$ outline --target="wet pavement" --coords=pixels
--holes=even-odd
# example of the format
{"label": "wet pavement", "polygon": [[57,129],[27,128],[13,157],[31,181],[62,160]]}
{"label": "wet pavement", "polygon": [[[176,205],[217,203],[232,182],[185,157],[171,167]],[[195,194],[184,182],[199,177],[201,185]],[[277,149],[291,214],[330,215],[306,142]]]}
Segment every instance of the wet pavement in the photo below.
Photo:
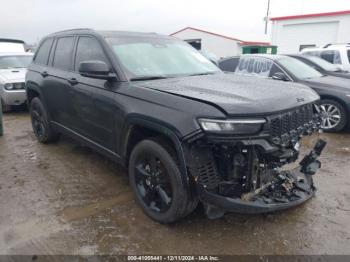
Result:
{"label": "wet pavement", "polygon": [[[0,138],[0,254],[78,254],[82,255],[97,254],[261,254],[350,254],[350,133],[319,135],[328,141],[328,145],[321,159],[323,166],[314,179],[318,190],[315,197],[303,205],[283,212],[265,215],[250,215],[228,214],[217,220],[207,220],[200,207],[187,218],[173,225],[161,225],[149,219],[136,204],[124,169],[98,154],[64,136],[57,144],[44,145],[39,144],[32,133],[28,114],[24,112],[4,114],[4,136]],[[304,140],[303,150],[309,150],[317,136]]]}

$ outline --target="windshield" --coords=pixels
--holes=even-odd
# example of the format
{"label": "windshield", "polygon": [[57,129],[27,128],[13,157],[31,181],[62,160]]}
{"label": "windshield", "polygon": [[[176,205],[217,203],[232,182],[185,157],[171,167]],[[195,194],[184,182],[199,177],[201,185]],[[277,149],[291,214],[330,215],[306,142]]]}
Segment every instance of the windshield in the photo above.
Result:
{"label": "windshield", "polygon": [[340,70],[339,66],[337,66],[328,62],[325,60],[318,57],[312,56],[308,56],[307,59],[321,67],[322,69],[326,71],[335,72]]}
{"label": "windshield", "polygon": [[278,61],[282,66],[296,77],[299,79],[303,79],[316,78],[323,76],[323,75],[310,66],[294,58],[289,57],[285,57],[278,60]]}
{"label": "windshield", "polygon": [[128,38],[108,38],[107,40],[121,63],[130,80],[142,79],[162,77],[170,77],[203,74],[212,74],[220,71],[220,69],[196,50],[188,44],[179,40],[155,38],[132,37]]}
{"label": "windshield", "polygon": [[32,56],[27,56],[21,55],[23,56],[5,56],[1,57],[0,55],[0,69],[19,68],[27,68],[29,64],[30,64],[32,60]]}

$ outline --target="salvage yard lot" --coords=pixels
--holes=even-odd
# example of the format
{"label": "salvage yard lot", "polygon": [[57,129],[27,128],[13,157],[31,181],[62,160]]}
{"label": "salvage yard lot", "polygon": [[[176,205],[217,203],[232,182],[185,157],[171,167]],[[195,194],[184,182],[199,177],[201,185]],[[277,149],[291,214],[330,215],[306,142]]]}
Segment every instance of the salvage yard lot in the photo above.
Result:
{"label": "salvage yard lot", "polygon": [[[57,144],[43,145],[38,143],[32,132],[29,115],[25,112],[4,114],[5,136],[0,138],[0,254],[7,254],[202,254],[350,254],[350,134],[321,134],[329,143],[321,158],[322,168],[315,176],[315,183],[318,190],[315,197],[303,205],[287,211],[265,215],[248,215],[226,214],[224,218],[212,221],[207,219],[200,208],[192,215],[173,225],[161,225],[146,217],[135,203],[125,170],[102,156],[80,145],[65,136]],[[303,140],[303,150],[309,150],[317,136]]]}

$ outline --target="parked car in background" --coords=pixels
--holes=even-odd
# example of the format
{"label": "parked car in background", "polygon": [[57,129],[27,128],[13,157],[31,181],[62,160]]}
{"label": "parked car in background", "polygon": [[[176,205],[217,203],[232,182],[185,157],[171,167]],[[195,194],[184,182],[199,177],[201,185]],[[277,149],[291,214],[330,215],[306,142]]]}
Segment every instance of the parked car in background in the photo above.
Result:
{"label": "parked car in background", "polygon": [[0,53],[0,96],[2,107],[2,111],[5,112],[10,111],[12,106],[16,106],[20,105],[25,104],[26,100],[25,85],[25,76],[27,67],[32,61],[33,53]]}
{"label": "parked car in background", "polygon": [[350,73],[347,71],[342,70],[338,65],[336,65],[332,64],[325,60],[315,56],[306,55],[294,54],[290,54],[286,56],[289,56],[295,58],[307,64],[315,69],[321,73],[325,75],[329,75],[339,77],[350,79]]}
{"label": "parked car in background", "polygon": [[341,66],[342,70],[350,71],[350,44],[330,44],[322,48],[306,48],[301,51],[301,54],[315,56],[317,56],[333,64]]}
{"label": "parked car in background", "polygon": [[343,130],[349,122],[350,108],[350,79],[324,75],[305,63],[298,60],[292,57],[280,55],[241,55],[243,56],[227,58],[219,62],[219,66],[222,70],[232,72],[236,74],[255,76],[265,78],[272,78],[277,80],[301,83],[310,87],[316,91],[321,97],[318,108],[323,118],[322,127],[325,131],[334,132]]}
{"label": "parked car in background", "polygon": [[[294,169],[286,171],[280,167],[297,160],[300,137],[319,131],[320,115],[314,111],[314,105],[319,99],[317,93],[304,85],[267,80],[257,82],[252,78],[224,74],[221,70],[187,43],[175,38],[152,33],[110,32],[81,29],[59,32],[45,37],[41,42],[26,77],[27,94],[33,129],[38,141],[45,143],[57,140],[62,133],[71,136],[128,168],[130,183],[139,204],[147,215],[161,223],[173,222],[191,213],[197,207],[198,199],[203,203],[207,217],[214,218],[222,216],[227,211],[246,213],[261,213],[284,209],[300,204],[313,196],[315,191],[312,176],[321,165],[317,159],[326,144],[319,139],[313,151]],[[290,115],[293,119],[293,124],[289,124]]]}
{"label": "parked car in background", "polygon": [[25,42],[21,40],[13,39],[0,38],[0,53],[9,52],[25,52]]}
{"label": "parked car in background", "polygon": [[217,66],[218,66],[218,61],[220,60],[218,56],[213,53],[206,50],[199,50],[200,53],[206,58],[210,61]]}

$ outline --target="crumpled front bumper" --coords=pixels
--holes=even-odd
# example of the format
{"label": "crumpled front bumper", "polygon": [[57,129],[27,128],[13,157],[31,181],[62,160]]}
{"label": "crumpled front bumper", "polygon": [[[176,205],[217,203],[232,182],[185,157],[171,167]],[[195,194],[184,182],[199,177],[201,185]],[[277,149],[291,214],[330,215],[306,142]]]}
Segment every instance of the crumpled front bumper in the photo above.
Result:
{"label": "crumpled front bumper", "polygon": [[[230,212],[250,214],[258,214],[287,209],[301,204],[314,196],[316,189],[314,186],[312,177],[321,165],[317,159],[321,153],[326,144],[323,140],[319,140],[312,151],[301,161],[299,166],[291,170],[285,171],[281,171],[270,184],[263,188],[254,192],[246,194],[246,197],[236,198],[231,198],[209,191],[205,188],[199,185],[197,188],[200,200],[205,204],[207,211],[208,218],[216,218],[221,216],[225,211]],[[279,185],[279,189],[285,188],[285,195],[278,194],[277,198],[274,191]]]}
{"label": "crumpled front bumper", "polygon": [[219,208],[225,211],[239,213],[253,214],[266,213],[274,211],[282,210],[290,208],[299,205],[304,202],[311,198],[314,194],[316,189],[312,184],[312,176],[310,179],[306,179],[306,175],[300,172],[300,169],[291,171],[291,174],[296,177],[303,177],[305,184],[305,190],[298,190],[298,196],[293,200],[285,202],[277,202],[269,203],[265,201],[263,197],[259,197],[253,200],[244,200],[240,198],[231,198],[219,195],[208,191],[204,187],[199,187],[199,196],[202,201],[214,207]]}

